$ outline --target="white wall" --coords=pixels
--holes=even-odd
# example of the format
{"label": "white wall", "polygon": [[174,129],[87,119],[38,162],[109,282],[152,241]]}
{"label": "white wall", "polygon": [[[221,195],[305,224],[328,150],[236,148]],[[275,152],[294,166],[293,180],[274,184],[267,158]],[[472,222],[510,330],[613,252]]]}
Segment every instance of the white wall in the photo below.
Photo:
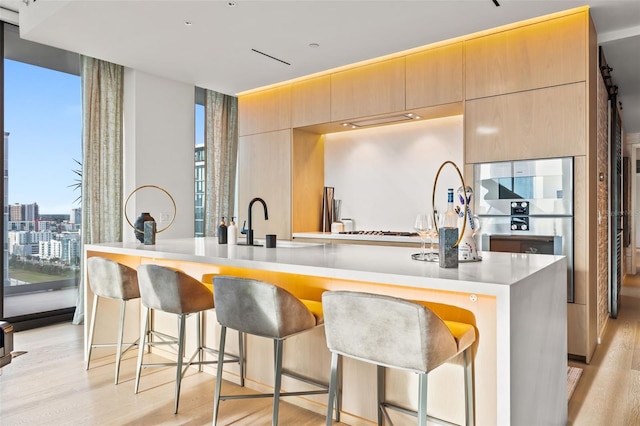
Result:
{"label": "white wall", "polygon": [[[431,208],[433,182],[438,169],[444,161],[451,160],[463,171],[463,116],[457,116],[438,119],[413,122],[325,135],[325,186],[335,186],[335,198],[342,200],[341,218],[353,218],[357,230],[376,230],[413,231],[413,223],[417,213],[426,211]],[[446,166],[439,176],[436,198],[436,207],[440,212],[446,209],[446,191],[450,187],[457,191],[461,184],[454,167]]]}
{"label": "white wall", "polygon": [[[155,185],[165,189],[174,198],[177,208],[174,223],[164,232],[157,235],[158,240],[170,238],[189,237],[194,236],[194,152],[195,90],[193,85],[178,82],[131,69],[125,69],[124,82],[124,173],[123,191],[125,198],[136,188],[143,185]],[[132,223],[141,212],[149,212],[155,219],[160,229],[166,226],[173,213],[173,207],[169,198],[162,191],[155,189],[144,189],[137,192],[130,200],[127,207],[127,216]],[[135,241],[133,230],[125,220],[123,227],[123,238],[124,242]]]}

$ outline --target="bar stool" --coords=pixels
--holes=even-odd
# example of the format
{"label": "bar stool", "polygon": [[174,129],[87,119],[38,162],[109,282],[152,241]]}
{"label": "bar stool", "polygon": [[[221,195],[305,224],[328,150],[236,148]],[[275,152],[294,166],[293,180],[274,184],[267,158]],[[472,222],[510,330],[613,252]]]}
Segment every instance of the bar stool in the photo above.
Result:
{"label": "bar stool", "polygon": [[[126,352],[138,343],[138,339],[132,343],[126,343],[127,347],[123,352],[123,331],[125,319],[126,302],[140,297],[137,275],[136,270],[111,260],[100,257],[89,257],[87,261],[87,270],[90,288],[94,294],[93,303],[93,308],[89,331],[89,337],[87,347],[87,354],[86,369],[89,369],[93,347],[116,347],[115,384],[118,385],[121,359]],[[117,343],[108,343],[94,344],[94,334],[99,298],[107,298],[121,301],[120,313]]]}
{"label": "bar stool", "polygon": [[[464,361],[465,401],[465,426],[473,425],[475,421],[473,398],[473,364],[470,350],[475,340],[475,328],[470,324],[442,320],[423,304],[383,295],[345,291],[324,292],[322,297],[327,345],[332,354],[329,402],[326,425],[331,425],[332,404],[337,392],[338,364],[341,355],[377,365],[378,424],[382,425],[386,407],[418,416],[418,425],[425,426],[428,420],[443,421],[427,415],[427,373],[462,353]],[[418,413],[384,401],[384,367],[401,369],[419,373]]]}
{"label": "bar stool", "polygon": [[[217,276],[214,280],[214,293],[217,319],[221,326],[221,333],[219,355],[223,353],[227,328],[258,336],[265,337],[274,340],[274,392],[266,394],[234,395],[221,395],[222,363],[218,365],[214,397],[213,424],[217,424],[217,419],[220,401],[235,399],[273,397],[272,425],[278,425],[279,398],[285,396],[323,394],[328,393],[328,386],[302,377],[283,369],[283,348],[284,340],[297,334],[311,330],[323,324],[322,305],[318,302],[298,299],[286,290],[271,284],[251,279]],[[318,387],[322,390],[291,392],[281,392],[281,382],[282,374]]]}
{"label": "bar stool", "polygon": [[[244,355],[241,334],[239,338],[239,355],[224,354],[212,361],[203,360],[204,353],[217,354],[217,350],[204,346],[202,336],[202,311],[213,309],[214,305],[213,293],[210,287],[181,271],[172,268],[150,264],[139,265],[137,271],[142,305],[145,320],[141,324],[135,387],[135,393],[138,393],[141,371],[142,367],[176,366],[176,379],[174,413],[178,412],[180,390],[182,377],[191,365],[198,365],[201,372],[202,365],[231,362],[242,365]],[[178,319],[178,336],[174,337],[161,332],[149,330],[149,309],[175,314]],[[162,346],[163,345],[177,346],[177,362],[143,363],[144,346]],[[192,314],[197,315],[197,348],[184,366],[184,348],[186,324],[186,318]],[[160,341],[150,341],[153,336],[159,337]],[[199,360],[194,361],[197,355]],[[220,341],[224,341],[223,335]]]}

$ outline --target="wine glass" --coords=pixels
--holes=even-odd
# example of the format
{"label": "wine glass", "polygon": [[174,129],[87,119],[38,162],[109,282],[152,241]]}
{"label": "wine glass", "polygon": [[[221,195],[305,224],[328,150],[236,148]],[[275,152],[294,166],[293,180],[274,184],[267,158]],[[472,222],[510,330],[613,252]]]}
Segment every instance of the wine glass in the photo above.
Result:
{"label": "wine glass", "polygon": [[[434,215],[428,214],[429,219],[431,225],[428,231],[428,236],[430,240],[430,249],[429,256],[430,260],[436,261],[439,258],[434,249],[434,240],[438,240],[439,236],[439,229],[442,225],[441,220],[443,219],[440,217],[445,215],[438,215],[437,210]],[[433,216],[437,222],[434,222]],[[440,225],[436,226],[436,224],[437,223]]]}
{"label": "wine glass", "polygon": [[414,228],[417,232],[420,237],[421,241],[421,251],[420,255],[419,260],[428,260],[425,251],[426,240],[429,235],[433,230],[433,220],[430,214],[423,213],[419,213],[416,217]]}

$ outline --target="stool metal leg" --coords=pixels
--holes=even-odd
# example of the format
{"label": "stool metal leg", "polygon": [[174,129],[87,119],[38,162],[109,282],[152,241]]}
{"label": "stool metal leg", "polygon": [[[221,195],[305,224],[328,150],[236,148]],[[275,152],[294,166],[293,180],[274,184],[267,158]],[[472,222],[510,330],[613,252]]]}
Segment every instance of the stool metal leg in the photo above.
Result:
{"label": "stool metal leg", "polygon": [[137,394],[138,392],[141,372],[144,352],[144,347],[147,342],[147,338],[151,336],[148,335],[149,317],[150,317],[149,313],[150,309],[143,305],[142,306],[142,314],[143,320],[141,321],[140,336],[138,351],[137,365],[136,378],[134,388],[134,393]]}
{"label": "stool metal leg", "polygon": [[126,301],[122,300],[121,302],[119,327],[118,334],[116,358],[115,373],[115,383],[117,386],[119,379],[120,362],[122,355],[122,349],[123,333],[125,317]]}
{"label": "stool metal leg", "polygon": [[475,415],[474,396],[473,397],[474,390],[473,359],[471,353],[470,355],[471,346],[463,352],[465,376],[464,375],[465,389],[465,403],[466,409],[465,426],[475,426]]}
{"label": "stool metal leg", "polygon": [[240,374],[240,386],[244,387],[245,371],[244,339],[244,332],[238,331],[239,362]]}
{"label": "stool metal leg", "polygon": [[419,384],[418,407],[418,426],[426,426],[427,422],[427,396],[428,378],[427,373],[419,373]]}
{"label": "stool metal leg", "polygon": [[180,391],[181,384],[181,380],[183,373],[182,369],[183,365],[184,348],[186,315],[184,314],[179,314],[179,326],[178,349],[176,375],[175,399],[174,410],[174,414],[177,414],[178,410]]}
{"label": "stool metal leg", "polygon": [[[333,415],[334,403],[338,398],[338,367],[340,355],[336,352],[332,352],[331,367],[329,390],[327,410],[326,421],[326,426],[332,426],[332,421]],[[339,411],[339,406],[335,408]]]}
{"label": "stool metal leg", "polygon": [[93,307],[91,320],[90,325],[87,353],[86,369],[88,370],[89,368],[91,357],[92,352],[94,335],[97,310],[98,302],[98,296],[94,294]]}
{"label": "stool metal leg", "polygon": [[274,340],[275,346],[275,377],[274,392],[273,409],[272,426],[277,426],[278,422],[279,408],[279,401],[281,386],[282,376],[283,340],[277,339]]}
{"label": "stool metal leg", "polygon": [[385,400],[385,371],[384,367],[377,365],[377,403],[378,425],[382,426],[384,421],[383,419],[385,414],[383,404]]}
{"label": "stool metal leg", "polygon": [[215,426],[217,423],[217,419],[220,399],[223,368],[224,352],[227,328],[225,326],[221,326],[218,358],[216,380],[214,395],[213,418],[213,425]]}

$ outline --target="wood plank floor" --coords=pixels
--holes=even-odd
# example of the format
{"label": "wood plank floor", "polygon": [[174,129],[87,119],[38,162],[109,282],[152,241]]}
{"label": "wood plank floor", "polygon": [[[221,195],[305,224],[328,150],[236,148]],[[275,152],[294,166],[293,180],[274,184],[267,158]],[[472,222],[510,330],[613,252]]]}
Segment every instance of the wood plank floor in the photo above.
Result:
{"label": "wood plank floor", "polygon": [[624,426],[640,425],[640,275],[626,276],[622,292],[621,307],[617,320],[609,319],[603,339],[589,365],[572,362],[568,364],[585,369],[569,403],[569,424],[579,426],[619,425]]}
{"label": "wood plank floor", "polygon": [[[179,414],[173,415],[174,368],[145,370],[139,394],[133,395],[135,368],[135,353],[129,353],[121,368],[121,384],[113,385],[114,366],[112,357],[94,361],[90,370],[85,371],[82,356],[82,327],[69,324],[61,324],[48,327],[16,333],[14,347],[15,351],[27,351],[2,370],[0,378],[0,426],[23,425],[202,425],[211,424],[214,377],[204,373],[190,372],[183,381]],[[591,364],[569,363],[585,369],[569,404],[569,425],[640,425],[640,275],[626,278],[622,293],[622,306],[618,320],[609,320],[604,340],[597,350]],[[227,401],[221,404],[220,425],[269,425],[271,416],[271,402],[266,400]],[[280,417],[282,425],[324,425],[325,417],[282,401]],[[224,382],[224,393],[248,392],[232,383]]]}

